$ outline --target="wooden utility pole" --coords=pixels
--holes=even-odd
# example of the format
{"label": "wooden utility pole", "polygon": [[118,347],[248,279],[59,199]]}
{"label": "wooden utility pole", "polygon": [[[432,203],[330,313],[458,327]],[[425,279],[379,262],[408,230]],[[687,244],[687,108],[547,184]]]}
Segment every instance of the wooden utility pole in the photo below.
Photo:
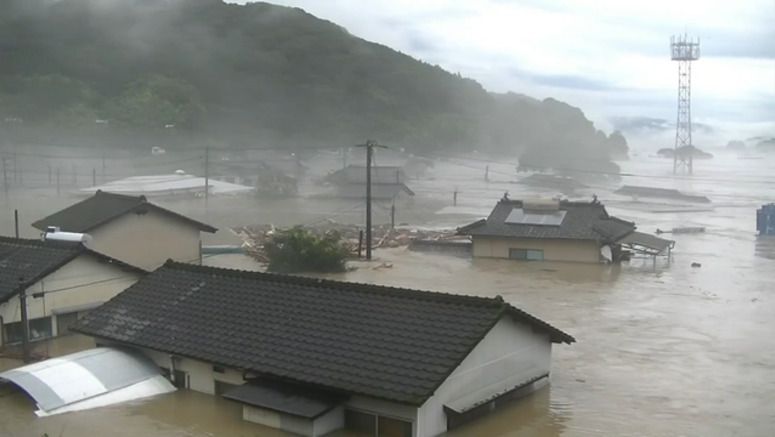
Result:
{"label": "wooden utility pole", "polygon": [[391,218],[391,229],[394,229],[395,227],[395,213],[396,209],[395,207],[395,203],[392,203],[391,206],[390,216]]}
{"label": "wooden utility pole", "polygon": [[29,328],[26,299],[26,290],[24,286],[24,278],[20,276],[18,281],[20,290],[19,294],[21,318],[23,338],[22,337],[23,359],[24,363],[30,363],[29,338]]}
{"label": "wooden utility pole", "polygon": [[3,156],[2,160],[3,174],[3,182],[5,195],[7,198],[9,189],[8,185],[7,168],[7,158]]}
{"label": "wooden utility pole", "polygon": [[387,148],[386,146],[380,145],[375,140],[367,140],[365,144],[359,145],[357,147],[366,147],[366,231],[366,259],[371,261],[372,255],[372,225],[371,202],[371,169],[373,153],[373,149],[376,147],[381,148]]}
{"label": "wooden utility pole", "polygon": [[19,220],[18,209],[15,209],[14,212],[14,220],[15,234],[15,238],[18,239],[19,239]]}
{"label": "wooden utility pole", "polygon": [[92,186],[96,186],[97,184],[96,179],[97,181],[96,174],[96,168],[93,168],[92,175]]}
{"label": "wooden utility pole", "polygon": [[205,184],[204,190],[205,190],[204,196],[205,202],[205,206],[207,209],[209,197],[209,146],[205,148],[204,164]]}

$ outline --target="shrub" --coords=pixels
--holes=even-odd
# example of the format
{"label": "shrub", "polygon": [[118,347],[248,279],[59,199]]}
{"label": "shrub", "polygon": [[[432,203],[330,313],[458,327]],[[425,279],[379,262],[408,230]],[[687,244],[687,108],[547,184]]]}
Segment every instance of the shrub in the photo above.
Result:
{"label": "shrub", "polygon": [[265,251],[269,260],[268,271],[287,273],[308,271],[319,272],[340,272],[345,270],[345,262],[349,252],[341,243],[341,236],[335,232],[329,232],[320,237],[309,231],[297,226],[290,229],[276,231],[265,244]]}

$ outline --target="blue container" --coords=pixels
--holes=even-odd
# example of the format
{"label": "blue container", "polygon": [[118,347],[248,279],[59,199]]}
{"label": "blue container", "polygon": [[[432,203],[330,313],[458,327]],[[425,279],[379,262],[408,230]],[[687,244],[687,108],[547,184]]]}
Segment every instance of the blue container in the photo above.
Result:
{"label": "blue container", "polygon": [[764,205],[757,211],[757,230],[760,235],[775,235],[775,202],[770,204]]}

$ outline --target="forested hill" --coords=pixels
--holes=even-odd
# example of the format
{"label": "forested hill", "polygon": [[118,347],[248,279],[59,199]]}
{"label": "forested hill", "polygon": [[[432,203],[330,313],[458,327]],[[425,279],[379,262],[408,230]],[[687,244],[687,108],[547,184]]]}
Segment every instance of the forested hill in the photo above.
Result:
{"label": "forested hill", "polygon": [[343,28],[299,10],[262,3],[238,5],[211,0],[0,0],[0,121],[5,120],[3,133],[8,130],[8,120],[23,119],[23,131],[72,141],[97,130],[141,142],[170,135],[225,145],[298,147],[347,145],[370,138],[416,150],[485,150],[513,155],[524,150],[537,165],[559,153],[573,163],[572,154],[594,162],[607,161],[612,151],[627,152],[623,136],[608,137],[596,129],[580,110],[551,99],[540,101],[516,94],[498,95],[486,92],[479,83],[417,60],[389,48],[354,37]]}

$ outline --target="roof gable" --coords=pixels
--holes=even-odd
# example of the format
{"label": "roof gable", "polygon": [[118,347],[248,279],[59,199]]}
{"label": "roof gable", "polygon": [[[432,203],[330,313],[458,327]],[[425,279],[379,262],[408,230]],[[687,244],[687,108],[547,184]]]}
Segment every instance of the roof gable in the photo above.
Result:
{"label": "roof gable", "polygon": [[77,243],[47,242],[36,240],[18,239],[7,237],[0,237],[0,303],[5,302],[32,284],[56,270],[79,255],[84,247]]}
{"label": "roof gable", "polygon": [[501,199],[496,205],[487,219],[480,220],[458,229],[459,234],[478,236],[487,236],[513,238],[571,239],[600,241],[604,243],[614,242],[635,230],[635,224],[608,215],[603,205],[598,202],[581,202],[559,201],[559,211],[566,212],[557,225],[555,221],[549,221],[545,224],[510,222],[508,219],[512,212],[526,207],[526,203],[518,200]]}
{"label": "roof gable", "polygon": [[125,214],[143,208],[151,208],[171,217],[181,220],[206,232],[216,232],[216,228],[189,218],[151,203],[143,196],[132,196],[106,192],[98,190],[94,195],[90,197],[33,223],[32,226],[40,230],[44,230],[49,226],[55,226],[60,227],[62,231],[82,233],[88,232]]}
{"label": "roof gable", "polygon": [[355,393],[418,405],[425,401],[504,314],[510,314],[539,331],[548,333],[554,342],[573,342],[571,336],[497,299],[465,296],[299,277],[221,269],[169,262],[86,317],[76,329],[86,334],[247,370],[264,376],[304,383],[341,392]]}
{"label": "roof gable", "polygon": [[78,243],[55,241],[46,241],[27,239],[19,239],[0,236],[0,303],[5,302],[17,294],[60,268],[82,254],[94,257],[98,260],[120,268],[138,273],[148,273],[143,270],[100,253],[91,250]]}

